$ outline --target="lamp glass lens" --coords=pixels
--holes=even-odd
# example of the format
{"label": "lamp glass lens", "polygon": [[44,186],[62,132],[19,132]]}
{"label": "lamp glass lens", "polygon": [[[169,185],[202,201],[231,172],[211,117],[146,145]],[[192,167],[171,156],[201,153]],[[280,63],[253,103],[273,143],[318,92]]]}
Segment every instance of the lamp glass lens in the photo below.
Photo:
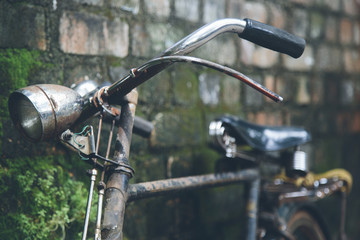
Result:
{"label": "lamp glass lens", "polygon": [[37,110],[34,106],[29,99],[22,95],[19,95],[17,100],[16,109],[16,114],[18,122],[21,128],[21,131],[28,137],[33,140],[40,140],[42,135],[42,124],[40,116]]}

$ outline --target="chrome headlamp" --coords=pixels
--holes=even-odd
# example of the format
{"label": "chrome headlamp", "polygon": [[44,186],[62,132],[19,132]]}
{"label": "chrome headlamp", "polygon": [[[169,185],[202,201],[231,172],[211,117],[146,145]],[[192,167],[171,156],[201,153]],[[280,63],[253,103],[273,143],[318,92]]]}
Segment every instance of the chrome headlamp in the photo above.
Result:
{"label": "chrome headlamp", "polygon": [[23,88],[16,91],[11,94],[8,101],[10,115],[15,125],[25,137],[33,141],[41,141],[56,137],[71,126],[81,114],[84,104],[82,97],[75,91],[69,88],[63,86],[50,84],[40,84]]}

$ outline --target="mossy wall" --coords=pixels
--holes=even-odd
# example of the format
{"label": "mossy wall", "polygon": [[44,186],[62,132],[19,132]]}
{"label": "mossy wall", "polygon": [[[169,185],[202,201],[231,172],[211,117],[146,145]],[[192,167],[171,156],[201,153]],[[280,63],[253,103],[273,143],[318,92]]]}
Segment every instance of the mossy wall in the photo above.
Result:
{"label": "mossy wall", "polygon": [[[282,28],[306,39],[307,47],[303,56],[297,60],[253,45],[230,34],[216,38],[191,54],[235,68],[283,96],[285,100],[281,105],[274,103],[237,81],[214,71],[185,64],[176,64],[139,87],[139,101],[136,113],[155,124],[157,135],[150,141],[134,135],[130,159],[136,173],[133,182],[213,172],[221,155],[208,148],[207,126],[212,119],[222,114],[229,113],[260,124],[279,125],[302,125],[312,133],[313,141],[305,147],[312,161],[312,169],[318,172],[343,166],[354,175],[354,188],[349,197],[347,227],[349,239],[359,239],[359,181],[360,99],[360,29],[359,6],[352,0],[321,1],[299,0],[284,1],[230,0],[219,1],[209,0],[82,0],[46,1],[33,0],[29,1],[0,1],[0,198],[0,239],[78,239],[81,233],[89,181],[85,171],[90,167],[74,153],[66,149],[55,140],[43,143],[30,143],[21,137],[9,119],[7,100],[10,92],[27,85],[42,83],[53,83],[68,86],[86,79],[92,79],[100,83],[105,81],[114,82],[142,63],[161,52],[199,27],[216,19],[225,17],[250,18]],[[126,239],[242,239],[243,214],[244,208],[243,185],[188,193],[128,205],[124,230]],[[338,213],[335,206],[337,199],[323,203],[327,219],[336,234]]]}

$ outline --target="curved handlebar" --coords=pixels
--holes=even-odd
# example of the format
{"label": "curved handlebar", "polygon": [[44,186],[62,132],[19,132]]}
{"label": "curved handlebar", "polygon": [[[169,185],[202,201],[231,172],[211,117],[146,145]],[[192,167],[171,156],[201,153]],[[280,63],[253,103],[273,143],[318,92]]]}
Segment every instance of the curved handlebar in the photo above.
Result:
{"label": "curved handlebar", "polygon": [[[204,44],[220,34],[230,32],[238,34],[238,36],[270,49],[288,54],[294,57],[299,57],[305,49],[305,41],[284,31],[271,26],[248,19],[243,20],[229,18],[231,19],[222,19],[206,25],[187,36],[162,53],[159,57],[186,55]],[[175,61],[164,61],[150,66],[140,74],[136,74],[136,71],[132,70],[129,74],[107,88],[102,97],[110,104],[115,104],[133,89],[171,65]],[[82,115],[79,120],[83,120],[93,115],[96,111],[95,107],[88,106],[86,111],[83,111]],[[258,84],[258,91],[265,88]]]}
{"label": "curved handlebar", "polygon": [[[285,31],[253,20],[247,19],[243,20],[229,18],[231,19],[222,19],[206,25],[192,33],[178,42],[173,46],[162,53],[159,57],[167,56],[182,55],[186,55],[220,34],[228,32],[236,33],[241,37],[264,47],[287,54],[294,57],[298,57],[303,53],[305,46],[305,40],[295,36]],[[109,103],[117,100],[119,96],[124,96],[133,89],[152,77],[172,64],[171,62],[163,62],[147,69],[146,74],[135,76],[131,73],[109,87],[106,92]]]}
{"label": "curved handlebar", "polygon": [[206,25],[197,30],[181,40],[165,51],[160,56],[179,55],[186,55],[190,53],[210,40],[219,35],[223,33],[230,32],[238,34],[242,33],[246,27],[246,20],[227,18],[229,19],[221,19]]}
{"label": "curved handlebar", "polygon": [[[186,55],[204,44],[220,34],[227,32],[231,32],[239,34],[243,32],[247,23],[243,20],[235,19],[222,19],[206,25],[197,30],[181,40],[175,44],[170,48],[163,52],[160,56],[181,55]],[[128,93],[133,89],[152,77],[166,68],[172,64],[171,62],[165,62],[147,69],[147,73],[135,78],[132,74],[128,75],[116,82],[111,86],[107,90],[108,98],[109,104],[116,99],[118,99],[118,96],[124,96]]]}

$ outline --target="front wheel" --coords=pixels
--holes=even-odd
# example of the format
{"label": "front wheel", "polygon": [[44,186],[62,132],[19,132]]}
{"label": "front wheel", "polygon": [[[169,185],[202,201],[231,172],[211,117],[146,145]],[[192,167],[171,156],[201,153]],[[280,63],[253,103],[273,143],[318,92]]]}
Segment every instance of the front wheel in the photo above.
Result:
{"label": "front wheel", "polygon": [[324,233],[320,225],[316,219],[308,212],[304,210],[300,210],[296,212],[290,217],[290,218],[287,223],[287,231],[291,234],[293,235],[296,240],[326,240],[325,234]]}

